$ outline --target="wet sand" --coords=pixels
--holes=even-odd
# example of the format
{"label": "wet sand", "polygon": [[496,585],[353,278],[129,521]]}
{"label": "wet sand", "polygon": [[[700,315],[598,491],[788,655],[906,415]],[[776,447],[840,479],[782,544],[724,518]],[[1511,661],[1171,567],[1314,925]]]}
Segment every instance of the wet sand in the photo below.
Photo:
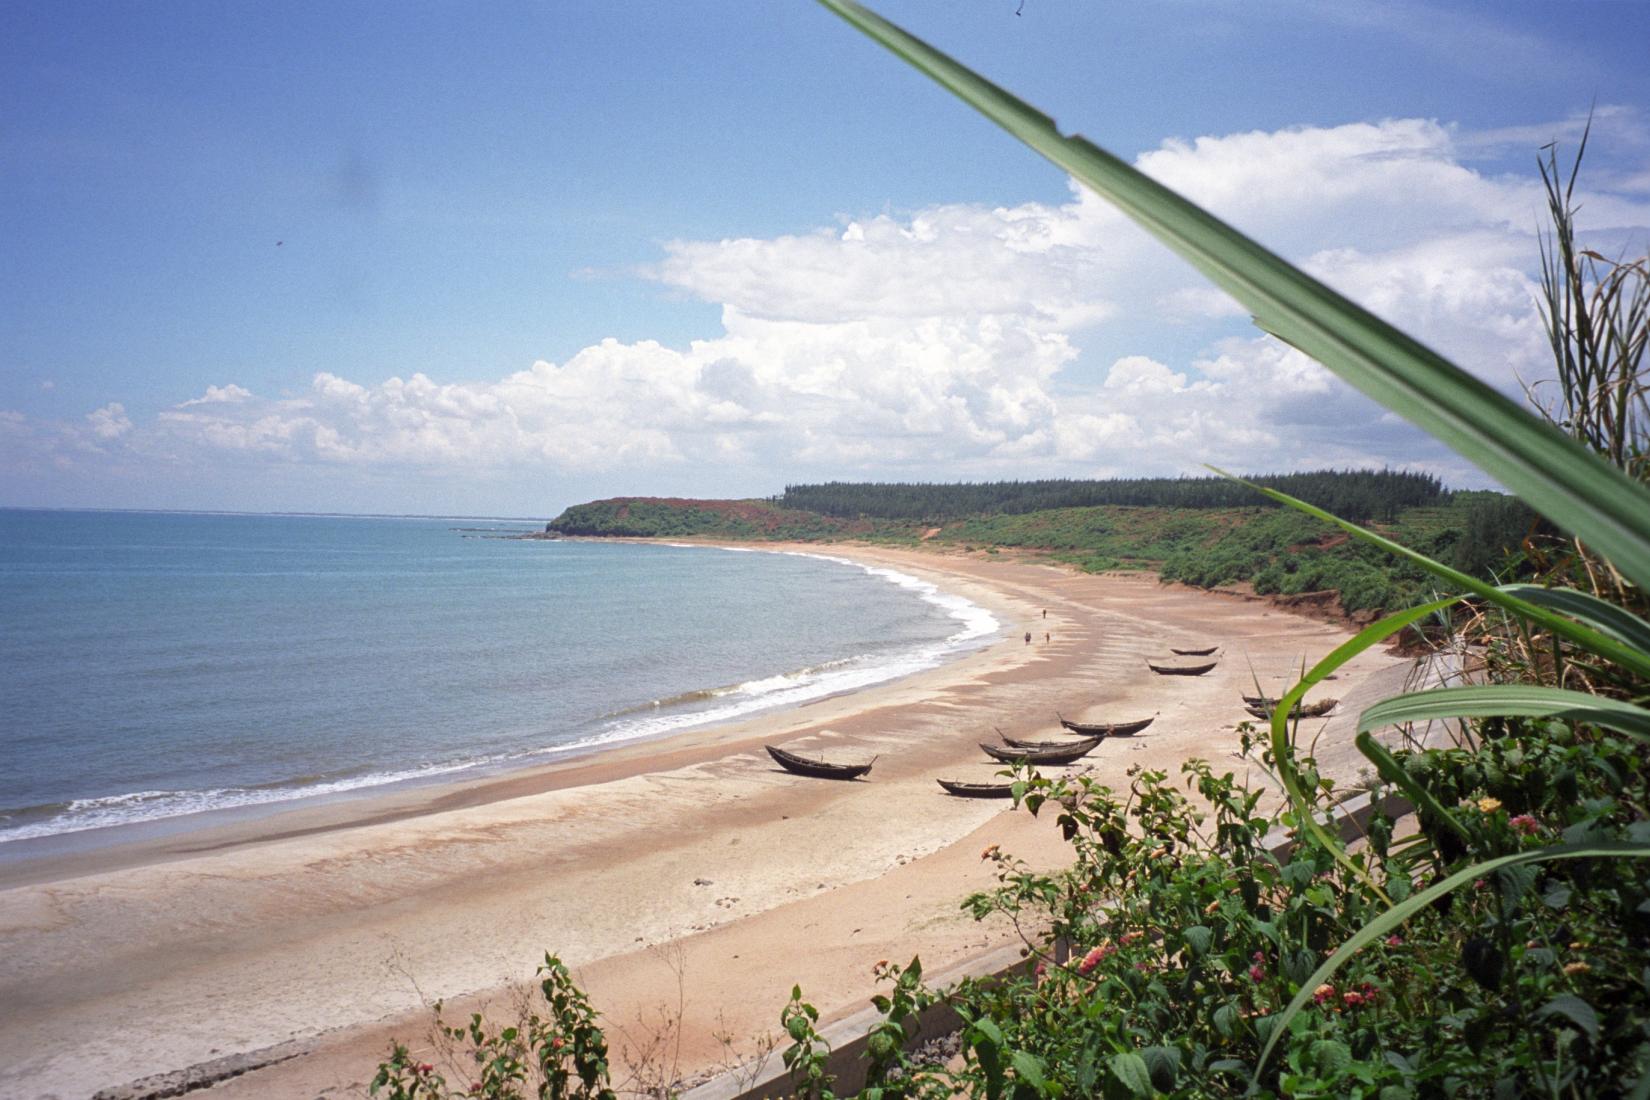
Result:
{"label": "wet sand", "polygon": [[[1144,575],[1085,576],[1033,562],[833,545],[830,553],[893,565],[989,607],[1003,623],[1003,638],[948,665],[850,695],[504,777],[313,807],[4,868],[0,889],[0,1097],[82,1097],[109,1085],[299,1038],[305,1054],[212,1088],[209,1097],[361,1096],[392,1034],[417,1046],[427,1040],[430,1001],[445,999],[453,1019],[484,1003],[505,1011],[547,950],[567,961],[609,1023],[617,1079],[651,1035],[681,1026],[665,1060],[671,1075],[689,1076],[719,1063],[760,1043],[796,982],[829,1019],[864,1006],[875,961],[921,955],[931,973],[1013,939],[1013,929],[975,924],[957,905],[994,881],[979,852],[991,843],[1052,868],[1063,854],[1053,827],[998,803],[945,797],[934,778],[991,779],[995,770],[976,746],[998,726],[1012,736],[1056,733],[1054,711],[1095,720],[1158,716],[1140,737],[1107,741],[1084,765],[1119,788],[1131,764],[1170,769],[1196,755],[1241,772],[1234,729],[1256,680],[1270,695],[1348,636],[1348,631],[1238,598],[1163,585]],[[1324,693],[1366,704],[1400,689],[1405,662],[1377,651],[1359,656]],[[879,756],[868,782],[805,780],[777,769],[760,749],[764,741],[846,762]],[[1201,643],[1222,645],[1218,667],[1201,678],[1155,676],[1144,661]],[[1350,706],[1303,726],[1325,755],[1352,770]]]}

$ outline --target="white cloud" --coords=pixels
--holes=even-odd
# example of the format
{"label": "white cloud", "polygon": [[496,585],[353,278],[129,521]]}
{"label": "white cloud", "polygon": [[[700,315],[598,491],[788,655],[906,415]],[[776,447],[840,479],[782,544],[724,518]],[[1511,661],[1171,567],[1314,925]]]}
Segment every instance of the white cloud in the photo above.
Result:
{"label": "white cloud", "polygon": [[88,414],[86,418],[94,435],[103,440],[114,440],[128,433],[133,427],[132,421],[127,417],[123,405],[119,403],[110,403]]}
{"label": "white cloud", "polygon": [[182,408],[199,405],[242,402],[253,396],[251,391],[233,383],[223,386],[209,385],[205,393],[200,397],[184,401],[177,407]]}
{"label": "white cloud", "polygon": [[[1206,461],[1248,471],[1385,462],[1459,471],[1460,466],[1300,354],[1249,328],[1244,311],[1093,195],[1078,190],[1066,204],[937,205],[900,217],[884,214],[793,237],[670,242],[648,278],[722,307],[722,331],[683,348],[609,340],[496,380],[444,382],[420,373],[378,381],[355,379],[347,368],[317,374],[305,391],[285,398],[263,398],[230,381],[136,426],[115,403],[57,434],[184,460],[196,452],[293,463],[453,472],[492,469],[559,471],[758,469],[768,476],[970,477],[1192,472]],[[1137,163],[1506,391],[1541,371],[1544,339],[1533,299],[1542,200],[1538,180],[1485,176],[1463,161],[1464,136],[1434,121],[1413,119],[1169,141]],[[1612,228],[1650,225],[1650,204],[1621,192],[1585,195],[1583,217]]]}

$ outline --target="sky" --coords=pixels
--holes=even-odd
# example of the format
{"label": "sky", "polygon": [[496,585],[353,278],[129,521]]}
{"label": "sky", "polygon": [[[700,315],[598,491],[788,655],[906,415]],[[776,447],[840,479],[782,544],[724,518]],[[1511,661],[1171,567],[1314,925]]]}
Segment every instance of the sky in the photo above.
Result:
{"label": "sky", "polygon": [[[1458,488],[1490,484],[1483,474],[1256,329],[1241,309],[1091,193],[808,0],[491,4],[13,0],[0,7],[0,505],[550,516],[572,502],[613,495],[768,496],[795,482],[1145,476],[1382,466],[1427,470]],[[1540,147],[1572,157],[1590,110],[1594,126],[1576,195],[1587,243],[1607,254],[1644,253],[1650,227],[1650,5],[1633,0],[1449,2],[890,0],[877,8],[1516,397],[1549,372],[1539,312]]]}

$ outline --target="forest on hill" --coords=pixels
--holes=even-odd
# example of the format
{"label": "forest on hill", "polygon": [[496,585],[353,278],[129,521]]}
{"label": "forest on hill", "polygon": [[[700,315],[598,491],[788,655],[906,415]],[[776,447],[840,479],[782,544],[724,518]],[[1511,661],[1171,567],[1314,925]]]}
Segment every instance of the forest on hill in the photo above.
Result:
{"label": "forest on hill", "polygon": [[[842,518],[865,517],[935,521],[982,514],[1019,514],[1071,507],[1118,506],[1194,509],[1249,507],[1281,507],[1241,482],[1211,476],[1199,477],[1086,480],[1065,479],[952,484],[839,482],[791,485],[772,502],[779,506]],[[1326,471],[1250,476],[1248,481],[1294,496],[1354,522],[1395,520],[1403,509],[1443,503],[1449,496],[1438,479],[1428,474],[1405,471]]]}
{"label": "forest on hill", "polygon": [[[934,485],[854,485],[791,486],[783,495],[764,500],[722,501],[661,498],[617,498],[571,506],[546,527],[552,535],[822,542],[849,540],[994,553],[1006,550],[1036,554],[1092,572],[1119,569],[1155,571],[1162,579],[1207,588],[1247,582],[1260,594],[1336,591],[1347,613],[1395,606],[1427,590],[1422,571],[1363,543],[1348,540],[1330,525],[1273,504],[1245,486],[1220,479],[1189,478]],[[1360,514],[1384,533],[1477,576],[1519,561],[1528,536],[1536,533],[1533,512],[1513,498],[1494,492],[1447,492],[1430,476],[1389,472],[1347,471],[1282,476],[1268,481],[1334,511]],[[1032,508],[1036,502],[1113,500]]]}

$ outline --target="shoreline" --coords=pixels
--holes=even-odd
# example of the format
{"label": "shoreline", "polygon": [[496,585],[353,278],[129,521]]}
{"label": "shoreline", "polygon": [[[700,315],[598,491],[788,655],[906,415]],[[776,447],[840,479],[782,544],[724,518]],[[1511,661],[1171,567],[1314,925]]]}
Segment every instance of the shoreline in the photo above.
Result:
{"label": "shoreline", "polygon": [[[887,569],[886,562],[828,553],[808,543],[735,544],[727,542],[586,537],[580,541],[802,556],[858,568],[875,580],[902,588],[927,587],[915,597],[939,608],[962,628],[945,640],[931,663],[894,671],[874,667],[869,682],[821,690],[819,694],[791,700],[756,701],[744,714],[682,709],[668,715],[676,724],[663,730],[548,746],[511,761],[486,761],[339,790],[304,793],[297,787],[289,796],[0,841],[0,889],[133,865],[179,852],[190,854],[263,839],[276,839],[387,821],[481,803],[512,794],[487,795],[490,790],[530,789],[533,776],[589,764],[628,749],[640,750],[815,704],[831,698],[859,695],[948,665],[995,641],[1002,624],[977,602],[961,597],[963,607],[947,606],[954,597],[943,588],[944,574],[928,577]],[[975,635],[981,625],[970,612],[983,612],[992,625]],[[896,662],[918,660],[919,649],[895,655]],[[699,689],[732,694],[737,685]],[[796,670],[752,675],[785,678]],[[542,535],[513,536],[529,542]]]}
{"label": "shoreline", "polygon": [[[641,1018],[681,991],[682,1074],[713,1066],[726,1052],[710,1038],[718,1028],[748,1049],[750,1036],[772,1029],[793,980],[829,1017],[855,1010],[870,992],[870,964],[919,952],[932,971],[1009,941],[1010,931],[963,918],[956,902],[993,881],[976,854],[982,841],[1053,867],[1064,851],[1049,823],[938,792],[933,778],[990,778],[976,745],[998,724],[1011,733],[1047,733],[1059,708],[1069,716],[1159,717],[1146,736],[1102,746],[1091,767],[1116,787],[1130,765],[1173,768],[1195,754],[1227,766],[1240,691],[1258,677],[1268,689],[1345,638],[1347,631],[1227,597],[1160,585],[1154,577],[1079,575],[1044,564],[831,544],[830,553],[918,574],[993,611],[1004,634],[986,646],[905,678],[722,725],[697,728],[512,775],[404,792],[367,808],[354,801],[268,817],[80,859],[69,873],[0,887],[0,994],[10,1006],[0,1044],[29,1054],[0,1069],[0,1097],[65,1096],[299,1038],[309,1053],[217,1087],[215,1096],[355,1095],[394,1036],[417,1043],[428,1030],[427,1002],[444,997],[455,1019],[484,1003],[508,1003],[547,949],[572,966],[611,1028],[617,1078]],[[779,772],[759,749],[768,740],[792,742],[803,752],[882,755],[870,782],[820,783]],[[1220,667],[1206,678],[1152,677],[1142,659],[1211,635],[1224,643]],[[1342,691],[1391,691],[1400,659],[1369,652],[1349,666]],[[1324,743],[1350,742],[1349,723],[1329,719]]]}

